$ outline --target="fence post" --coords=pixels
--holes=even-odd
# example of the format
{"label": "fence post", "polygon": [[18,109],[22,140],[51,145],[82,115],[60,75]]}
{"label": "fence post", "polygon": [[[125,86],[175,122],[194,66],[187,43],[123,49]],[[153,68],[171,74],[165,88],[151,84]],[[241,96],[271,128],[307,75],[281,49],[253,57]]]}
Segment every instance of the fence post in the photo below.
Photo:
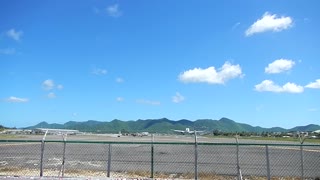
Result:
{"label": "fence post", "polygon": [[237,149],[236,147],[237,153],[236,152],[237,159],[237,172],[238,180],[242,180],[242,175],[239,163],[239,146],[238,135],[237,133],[235,137],[237,145],[236,144]]}
{"label": "fence post", "polygon": [[270,172],[270,167],[269,154],[269,150],[268,145],[264,146],[266,147],[266,157],[267,171],[267,179],[270,180],[271,179]]}
{"label": "fence post", "polygon": [[300,154],[301,168],[301,180],[305,179],[304,178],[304,166],[303,151],[303,144],[305,140],[305,137],[301,137],[301,135],[299,132],[300,147]]}
{"label": "fence post", "polygon": [[43,175],[43,163],[44,153],[44,149],[45,141],[42,141],[41,144],[41,150],[40,165],[40,177],[44,176]]}
{"label": "fence post", "polygon": [[65,158],[66,144],[66,140],[67,134],[63,134],[64,147],[63,148],[63,155],[62,168],[61,172],[62,170],[62,179],[64,177],[65,163]]}
{"label": "fence post", "polygon": [[195,174],[194,177],[195,175],[195,180],[198,180],[198,150],[197,137],[196,130],[194,130],[195,140],[195,152],[194,150],[195,154]]}
{"label": "fence post", "polygon": [[44,176],[43,175],[43,164],[44,152],[45,144],[45,140],[48,130],[47,130],[44,135],[41,142],[41,150],[40,165],[40,177]]}
{"label": "fence post", "polygon": [[150,178],[154,178],[154,134],[151,135],[152,140],[151,147],[151,173]]}
{"label": "fence post", "polygon": [[109,144],[108,153],[108,159],[107,174],[108,179],[110,177],[111,163],[111,144]]}
{"label": "fence post", "polygon": [[301,143],[300,150],[301,164],[301,180],[305,179],[304,178],[304,165],[303,160],[304,162],[303,157],[303,146]]}

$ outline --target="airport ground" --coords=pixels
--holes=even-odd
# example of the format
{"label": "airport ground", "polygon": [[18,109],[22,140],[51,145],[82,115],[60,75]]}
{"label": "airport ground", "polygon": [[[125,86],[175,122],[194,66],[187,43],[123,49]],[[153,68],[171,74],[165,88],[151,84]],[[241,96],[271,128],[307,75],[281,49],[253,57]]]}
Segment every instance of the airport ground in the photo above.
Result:
{"label": "airport ground", "polygon": [[[137,137],[127,136],[118,137],[117,135],[108,134],[106,135],[71,135],[67,137],[67,141],[72,141],[123,142],[118,144],[112,144],[111,155],[111,176],[115,177],[120,174],[134,172],[144,172],[147,178],[151,168],[151,144],[127,144],[124,142],[151,142],[152,140],[150,136]],[[154,144],[154,171],[156,177],[165,174],[169,176],[174,176],[181,177],[186,174],[192,174],[195,169],[194,160],[195,158],[194,147],[191,143],[195,141],[193,136],[169,135],[156,135],[153,142],[168,142],[169,144]],[[67,143],[66,147],[65,172],[79,174],[82,172],[89,172],[93,175],[106,177],[109,144],[97,143]],[[236,145],[198,145],[198,172],[203,175],[220,176],[233,178],[237,175],[236,154]],[[13,174],[15,168],[26,175],[29,170],[34,176],[38,175],[40,152],[41,147],[40,143],[8,143],[2,142],[0,145],[0,166],[2,173],[11,168]],[[259,177],[267,177],[266,158],[266,148],[260,144],[268,143],[287,144],[293,144],[289,141],[271,141],[251,139],[240,139],[240,143],[247,143],[252,145],[245,146],[243,145],[239,146],[239,163],[241,171],[244,176]],[[301,159],[299,146],[269,146],[270,172],[272,177],[301,177]],[[44,176],[57,176],[61,168],[62,161],[63,143],[46,143],[44,158]],[[303,165],[305,177],[315,178],[320,176],[320,146],[303,147]],[[197,140],[200,143],[235,143],[235,138],[211,138],[199,136]],[[41,140],[43,136],[39,135],[8,135],[6,139],[35,140]],[[62,136],[58,135],[48,135],[45,140],[62,140]],[[173,145],[169,142],[182,142],[182,144]],[[190,142],[190,144],[183,144],[185,142]],[[4,136],[0,139],[5,139]]]}

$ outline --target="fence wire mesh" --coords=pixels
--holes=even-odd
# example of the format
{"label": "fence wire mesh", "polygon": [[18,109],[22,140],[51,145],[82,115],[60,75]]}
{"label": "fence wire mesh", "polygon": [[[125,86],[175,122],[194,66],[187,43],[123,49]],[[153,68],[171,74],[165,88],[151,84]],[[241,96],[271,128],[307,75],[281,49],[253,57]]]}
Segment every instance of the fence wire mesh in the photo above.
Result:
{"label": "fence wire mesh", "polygon": [[[64,169],[64,176],[69,177],[106,177],[106,173],[108,158],[108,144],[96,144],[92,143],[88,144],[80,143],[82,144],[74,143],[66,143],[65,159]],[[62,153],[61,158],[62,160]],[[62,171],[61,174],[62,176]]]}
{"label": "fence wire mesh", "polygon": [[266,178],[267,177],[267,173],[266,162],[267,162],[266,155],[266,147],[264,146],[259,146],[254,145],[250,146],[240,146],[239,149],[239,164],[242,175],[246,177],[262,177]]}
{"label": "fence wire mesh", "polygon": [[275,144],[200,143],[196,144],[191,142],[184,143],[144,142],[125,142],[59,141],[0,141],[0,176],[25,176],[68,177],[137,178],[192,179],[255,179],[259,180],[264,179],[315,179],[320,177],[320,145]]}
{"label": "fence wire mesh", "polygon": [[270,156],[271,172],[272,175],[276,177],[284,177],[288,176],[299,177],[301,176],[300,171],[301,166],[300,157],[299,147],[286,147],[270,146],[269,150]]}
{"label": "fence wire mesh", "polygon": [[10,142],[6,143],[0,143],[0,176],[39,176],[40,162],[40,150],[41,144],[39,143],[31,143],[17,142],[19,143],[13,142]]}
{"label": "fence wire mesh", "polygon": [[111,176],[114,177],[134,177],[138,176],[143,177],[150,177],[151,165],[151,145],[147,144],[112,144],[111,147],[111,171]]}
{"label": "fence wire mesh", "polygon": [[195,160],[194,155],[194,146],[192,145],[184,145],[178,144],[180,145],[162,144],[158,144],[154,145],[154,163],[155,177],[162,178],[178,178],[182,179],[184,178],[189,179],[194,177],[195,166],[194,163]]}
{"label": "fence wire mesh", "polygon": [[219,175],[223,175],[228,179],[233,179],[237,176],[236,161],[236,146],[228,146],[218,145],[213,148],[212,149],[210,145],[202,145],[198,146],[198,163],[199,177],[213,179]]}
{"label": "fence wire mesh", "polygon": [[[320,180],[320,146],[316,146],[314,147],[303,147],[303,172],[305,177],[319,177]],[[296,148],[295,151],[298,151],[301,149],[297,150],[299,148]],[[300,170],[301,172],[301,167]]]}

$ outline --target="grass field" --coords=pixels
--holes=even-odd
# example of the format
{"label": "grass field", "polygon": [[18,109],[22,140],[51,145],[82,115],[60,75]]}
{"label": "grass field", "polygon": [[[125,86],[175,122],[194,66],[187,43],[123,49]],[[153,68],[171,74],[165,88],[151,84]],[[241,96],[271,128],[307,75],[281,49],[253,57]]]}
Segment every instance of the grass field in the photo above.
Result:
{"label": "grass field", "polygon": [[[300,142],[299,138],[289,137],[247,137],[241,136],[240,138],[239,136],[239,141],[244,140],[249,140],[266,141],[271,141],[269,142],[276,141],[282,141],[296,143],[300,143]],[[219,139],[223,138],[230,139],[235,139],[234,137],[230,136],[215,136],[209,135],[204,137],[215,139]],[[311,143],[320,143],[320,139],[314,139],[306,138],[304,142]]]}
{"label": "grass field", "polygon": [[[289,143],[300,144],[299,138],[289,137],[252,137],[240,136],[239,138],[239,142],[255,142],[253,141],[260,142],[270,143],[274,142],[278,143],[285,142]],[[95,134],[91,135],[68,136],[69,140],[73,139],[78,140],[85,140],[89,139],[96,140],[110,140],[110,134],[108,135],[99,134],[93,135]],[[44,135],[18,135],[4,134],[0,134],[0,138],[1,140],[12,139],[36,139],[41,140],[43,136]],[[221,142],[218,140],[225,139],[223,142],[226,140],[231,143],[236,142],[234,137],[232,136],[217,136],[207,135],[205,136],[199,136],[200,140],[201,138],[206,142]],[[179,142],[183,141],[184,140],[190,141],[194,140],[192,135],[185,136],[181,135],[177,136],[176,135],[172,135],[172,137],[176,136],[175,140]],[[320,139],[314,139],[306,138],[304,142],[307,143],[313,143],[320,144]],[[138,140],[144,141],[151,138],[145,137],[141,138],[137,137],[133,139],[136,141],[140,141]],[[168,137],[166,136],[155,136],[155,141],[159,140],[164,141],[164,137]],[[131,137],[129,136],[125,137],[117,138],[111,138],[116,141],[120,139],[120,141]],[[54,136],[59,140],[61,140],[61,136]],[[174,141],[174,139],[169,138],[171,142]],[[53,136],[47,136],[49,138],[48,139]]]}
{"label": "grass field", "polygon": [[0,134],[0,139],[16,139],[27,138],[27,136],[22,135],[18,135],[4,134]]}
{"label": "grass field", "polygon": [[[241,139],[248,139],[257,140],[274,141],[288,141],[293,142],[300,143],[300,142],[299,138],[287,137],[289,138],[283,137],[241,137]],[[305,142],[314,143],[320,143],[320,139],[311,139],[307,138],[306,140],[305,138]]]}

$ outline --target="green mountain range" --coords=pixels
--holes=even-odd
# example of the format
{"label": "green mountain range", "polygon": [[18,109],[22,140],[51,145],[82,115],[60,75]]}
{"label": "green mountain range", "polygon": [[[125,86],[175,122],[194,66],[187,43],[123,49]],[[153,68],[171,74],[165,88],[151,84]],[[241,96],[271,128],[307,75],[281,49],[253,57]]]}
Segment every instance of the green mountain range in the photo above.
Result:
{"label": "green mountain range", "polygon": [[7,128],[1,125],[0,126],[0,131],[4,130],[5,129]]}
{"label": "green mountain range", "polygon": [[166,118],[160,119],[151,119],[131,121],[123,121],[115,119],[115,120],[108,122],[104,122],[92,120],[82,122],[70,121],[64,124],[55,124],[57,123],[49,124],[46,122],[42,122],[34,126],[26,127],[25,129],[43,128],[66,129],[71,129],[78,130],[82,132],[109,133],[117,133],[120,131],[124,131],[132,133],[146,131],[152,133],[173,133],[173,129],[180,130],[185,130],[186,128],[195,129],[199,131],[206,131],[211,132],[215,130],[226,132],[254,132],[258,133],[265,132],[276,132],[299,131],[314,131],[320,129],[319,125],[312,124],[305,126],[299,126],[289,129],[285,129],[280,127],[264,128],[258,126],[254,127],[250,125],[242,123],[238,123],[234,121],[227,118],[222,118],[219,120],[205,119],[201,119],[194,121],[184,119],[176,121],[170,120]]}

